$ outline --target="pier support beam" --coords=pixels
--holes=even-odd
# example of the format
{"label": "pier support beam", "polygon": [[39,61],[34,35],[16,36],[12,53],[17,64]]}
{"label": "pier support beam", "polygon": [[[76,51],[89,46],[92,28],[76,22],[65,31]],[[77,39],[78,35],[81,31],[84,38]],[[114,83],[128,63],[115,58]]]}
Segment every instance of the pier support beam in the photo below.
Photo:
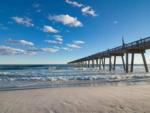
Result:
{"label": "pier support beam", "polygon": [[88,60],[88,69],[90,66],[90,60]]}
{"label": "pier support beam", "polygon": [[84,67],[84,63],[85,62],[81,61],[81,66]]}
{"label": "pier support beam", "polygon": [[80,62],[80,67],[82,67],[82,62]]}
{"label": "pier support beam", "polygon": [[111,71],[112,67],[111,56],[109,58],[109,71]]}
{"label": "pier support beam", "polygon": [[87,62],[86,60],[85,63],[85,67],[88,67]]}
{"label": "pier support beam", "polygon": [[77,67],[81,66],[80,65],[78,61],[77,63]]}
{"label": "pier support beam", "polygon": [[121,56],[122,60],[122,65],[123,63],[124,72],[126,70],[125,67],[125,65],[124,56]]}
{"label": "pier support beam", "polygon": [[99,64],[99,70],[101,70],[101,66],[102,60],[100,57]]}
{"label": "pier support beam", "polygon": [[142,56],[144,64],[145,70],[146,72],[150,71],[148,69],[147,63],[145,57],[144,52],[142,52]]}
{"label": "pier support beam", "polygon": [[83,68],[84,66],[84,61],[81,61],[82,65]]}
{"label": "pier support beam", "polygon": [[116,56],[114,56],[114,61],[113,70],[115,70],[116,62]]}
{"label": "pier support beam", "polygon": [[94,59],[92,59],[92,66],[94,69]]}
{"label": "pier support beam", "polygon": [[98,57],[96,60],[96,67],[98,67]]}
{"label": "pier support beam", "polygon": [[132,53],[131,60],[131,68],[130,72],[133,72],[134,58],[134,53]]}
{"label": "pier support beam", "polygon": [[105,56],[102,61],[103,61],[103,71],[105,68]]}
{"label": "pier support beam", "polygon": [[86,63],[86,67],[88,67],[88,63],[89,62],[85,61]]}
{"label": "pier support beam", "polygon": [[126,54],[126,73],[128,73],[128,51]]}

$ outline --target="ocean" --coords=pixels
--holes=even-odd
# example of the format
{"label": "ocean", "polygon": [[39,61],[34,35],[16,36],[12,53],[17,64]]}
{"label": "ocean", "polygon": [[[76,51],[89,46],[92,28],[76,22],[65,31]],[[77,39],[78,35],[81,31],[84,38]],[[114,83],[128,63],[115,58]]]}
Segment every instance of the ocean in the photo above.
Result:
{"label": "ocean", "polygon": [[[97,68],[76,67],[70,65],[64,64],[65,65],[60,65],[56,64],[58,65],[0,65],[0,90],[22,89],[39,88],[43,88],[52,87],[50,88],[57,87],[68,87],[86,85],[93,85],[111,83],[116,84],[125,82],[131,84],[129,83],[149,82],[150,80],[150,73],[146,73],[143,65],[135,65],[134,68],[134,72],[132,73],[128,73],[128,74],[123,71],[123,69],[122,65],[117,65],[116,67],[116,71],[109,72],[108,70],[108,66],[106,64],[106,69],[104,70],[100,70]],[[149,68],[150,70],[150,65]]]}

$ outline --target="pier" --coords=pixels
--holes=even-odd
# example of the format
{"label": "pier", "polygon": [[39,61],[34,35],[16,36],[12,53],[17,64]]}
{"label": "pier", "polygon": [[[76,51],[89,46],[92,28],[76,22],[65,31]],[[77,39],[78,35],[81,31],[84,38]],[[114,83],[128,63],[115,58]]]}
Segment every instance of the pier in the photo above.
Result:
{"label": "pier", "polygon": [[[149,72],[146,59],[145,57],[145,53],[147,49],[150,49],[150,37],[147,37],[130,43],[124,43],[124,41],[122,41],[122,45],[117,47],[100,52],[84,57],[70,62],[68,64],[74,65],[77,66],[83,66],[88,67],[92,66],[94,68],[95,66],[99,68],[100,70],[102,69],[104,70],[106,65],[105,60],[108,59],[109,59],[109,71],[115,71],[116,67],[116,60],[119,56],[122,60],[122,62],[123,68],[126,73],[131,72],[133,72],[134,64],[134,60],[135,54],[141,54],[141,56],[143,60],[144,67],[146,72]],[[129,62],[129,54],[131,54],[131,63],[130,63]],[[129,64],[130,64],[130,68],[129,70]]]}

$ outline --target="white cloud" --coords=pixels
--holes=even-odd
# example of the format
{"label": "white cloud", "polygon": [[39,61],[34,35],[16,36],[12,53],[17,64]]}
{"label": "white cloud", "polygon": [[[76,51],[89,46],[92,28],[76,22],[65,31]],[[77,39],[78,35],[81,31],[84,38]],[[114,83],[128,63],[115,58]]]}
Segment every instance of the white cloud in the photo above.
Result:
{"label": "white cloud", "polygon": [[48,32],[55,33],[59,32],[59,31],[51,26],[45,25],[44,24],[43,30],[44,32]]}
{"label": "white cloud", "polygon": [[20,40],[20,43],[23,45],[34,46],[33,42],[31,42],[24,40]]}
{"label": "white cloud", "polygon": [[6,46],[0,46],[0,55],[10,55],[23,54],[24,52],[24,50],[20,49],[13,48]]}
{"label": "white cloud", "polygon": [[62,49],[66,51],[72,51],[72,49],[68,47],[63,47],[60,49]]}
{"label": "white cloud", "polygon": [[87,6],[83,4],[79,3],[75,1],[69,0],[65,0],[65,2],[73,6],[80,8],[82,13],[85,15],[96,16],[97,16],[96,11],[89,6]]}
{"label": "white cloud", "polygon": [[50,44],[62,44],[62,41],[52,40],[46,40],[44,41]]}
{"label": "white cloud", "polygon": [[78,48],[76,49],[82,48],[81,45],[82,44],[84,44],[86,42],[79,40],[75,41],[72,42],[74,43],[68,44],[67,43],[67,48],[65,49],[69,48],[73,49]]}
{"label": "white cloud", "polygon": [[76,44],[67,44],[68,47],[73,48],[77,48],[77,49],[81,48],[81,46]]}
{"label": "white cloud", "polygon": [[29,52],[31,52],[36,53],[41,51],[41,49],[34,47],[32,47],[26,50]]}
{"label": "white cloud", "polygon": [[75,44],[84,44],[86,42],[79,40],[75,41],[72,42]]}
{"label": "white cloud", "polygon": [[26,46],[34,46],[34,44],[35,43],[24,40],[7,40],[6,42],[9,44],[14,44]]}
{"label": "white cloud", "polygon": [[55,46],[52,48],[59,49],[61,48],[59,46]]}
{"label": "white cloud", "polygon": [[63,40],[63,36],[59,35],[54,35],[55,39],[56,40],[62,42]]}
{"label": "white cloud", "polygon": [[63,42],[63,36],[59,35],[54,35],[55,39],[56,40],[46,40],[44,41],[50,44],[62,44]]}
{"label": "white cloud", "polygon": [[42,48],[41,50],[44,52],[54,53],[60,50],[57,48]]}
{"label": "white cloud", "polygon": [[97,15],[94,9],[93,9],[89,6],[84,6],[81,10],[82,13],[86,15],[97,16]]}
{"label": "white cloud", "polygon": [[26,17],[25,18],[23,17],[12,17],[12,18],[17,24],[21,24],[26,26],[27,27],[33,27],[35,25],[33,24],[31,19]]}
{"label": "white cloud", "polygon": [[25,56],[26,55],[36,55],[37,53],[37,51],[26,50]]}
{"label": "white cloud", "polygon": [[57,39],[55,40],[62,42],[64,40],[62,38],[58,37],[54,39]]}
{"label": "white cloud", "polygon": [[82,4],[81,4],[75,1],[69,0],[65,0],[65,2],[76,7],[82,7],[84,5]]}
{"label": "white cloud", "polygon": [[74,27],[81,27],[84,25],[75,17],[73,17],[67,14],[65,15],[61,14],[63,15],[57,15],[51,16],[50,14],[49,18],[48,16],[49,20],[55,20],[55,21],[63,23],[64,25],[68,25]]}
{"label": "white cloud", "polygon": [[35,52],[27,51],[22,49],[7,47],[9,46],[0,46],[0,55],[31,55],[35,54]]}
{"label": "white cloud", "polygon": [[55,38],[63,38],[63,36],[59,35],[54,35]]}

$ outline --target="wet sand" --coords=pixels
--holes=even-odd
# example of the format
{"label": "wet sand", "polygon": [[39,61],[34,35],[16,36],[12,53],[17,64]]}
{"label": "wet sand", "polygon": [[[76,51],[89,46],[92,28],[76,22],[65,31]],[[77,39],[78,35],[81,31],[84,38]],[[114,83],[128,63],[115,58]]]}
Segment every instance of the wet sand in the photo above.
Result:
{"label": "wet sand", "polygon": [[37,89],[26,90],[6,91],[0,91],[0,113],[150,113],[150,85],[132,85],[130,86],[108,86],[86,87],[79,87],[61,88],[57,88]]}

